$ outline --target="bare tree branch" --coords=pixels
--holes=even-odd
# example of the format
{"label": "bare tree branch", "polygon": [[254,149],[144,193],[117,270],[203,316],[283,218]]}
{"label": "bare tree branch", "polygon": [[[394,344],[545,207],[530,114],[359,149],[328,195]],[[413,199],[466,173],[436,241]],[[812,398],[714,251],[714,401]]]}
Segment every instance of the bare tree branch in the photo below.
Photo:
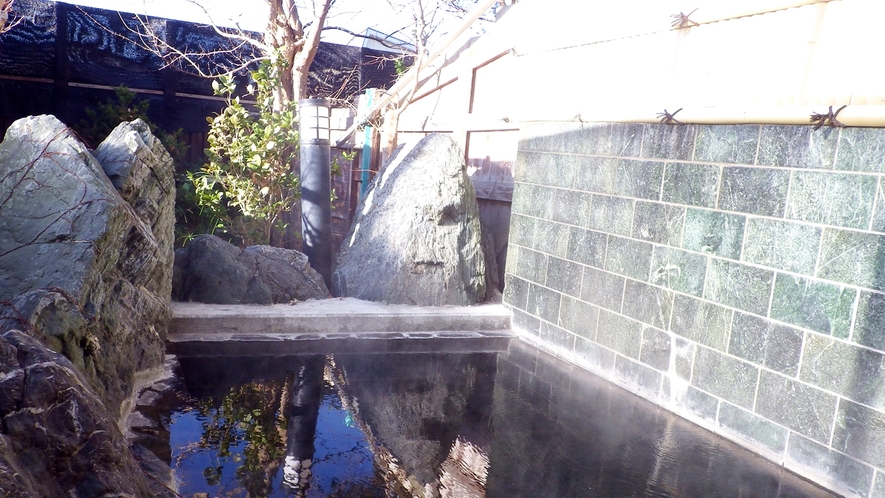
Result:
{"label": "bare tree branch", "polygon": [[[416,57],[411,70],[415,72],[414,78],[407,87],[403,89],[403,94],[394,95],[385,109],[383,128],[387,139],[386,148],[389,154],[396,147],[400,116],[412,102],[423,81],[421,72],[426,60],[429,56],[429,49],[431,41],[444,24],[453,17],[459,18],[469,13],[471,8],[476,8],[479,0],[386,0],[393,10],[401,13],[410,8],[413,20],[412,31]],[[429,74],[424,74],[425,79],[431,76],[440,69],[429,69]],[[503,0],[498,3],[504,4]]]}
{"label": "bare tree branch", "polygon": [[[139,48],[160,57],[164,62],[163,67],[174,67],[182,71],[202,77],[212,78],[224,75],[239,73],[267,57],[261,56],[242,57],[249,47],[255,47],[255,43],[250,43],[243,39],[247,34],[241,31],[224,32],[223,28],[213,26],[214,30],[233,43],[230,47],[212,50],[192,50],[176,47],[165,38],[165,30],[158,30],[149,17],[131,13],[131,18],[124,17],[123,13],[118,13],[121,23],[131,36],[110,29],[84,9],[78,6],[81,13],[101,29],[110,35],[134,44]],[[217,60],[222,55],[224,60],[234,63],[229,65],[201,65],[201,61],[212,59]],[[136,26],[131,26],[132,21]]]}
{"label": "bare tree branch", "polygon": [[168,34],[154,19],[144,15],[132,14],[132,18],[119,16],[128,33],[115,33],[80,8],[82,12],[104,30],[160,57],[164,62],[164,67],[172,67],[198,76],[210,78],[238,73],[251,68],[260,61],[281,58],[284,62],[284,69],[280,79],[281,86],[274,96],[278,109],[283,108],[285,102],[296,101],[304,96],[307,86],[307,74],[319,45],[320,35],[334,0],[312,0],[313,9],[305,20],[294,0],[266,0],[269,6],[268,22],[264,34],[243,30],[237,25],[233,28],[222,27],[214,20],[206,7],[197,0],[186,0],[201,9],[209,21],[208,25],[219,38],[230,41],[230,45],[225,47],[211,47],[182,45],[181,41],[168,38]]}
{"label": "bare tree branch", "polygon": [[22,17],[11,14],[14,0],[0,0],[0,34],[7,32],[23,21]]}
{"label": "bare tree branch", "polygon": [[392,34],[385,37],[381,37],[369,34],[360,34],[339,26],[327,26],[323,29],[327,31],[334,30],[346,33],[354,37],[372,40],[382,44],[383,45],[388,48],[399,50],[410,53],[415,53],[415,47],[410,43],[401,41],[397,43],[389,41],[392,37]]}

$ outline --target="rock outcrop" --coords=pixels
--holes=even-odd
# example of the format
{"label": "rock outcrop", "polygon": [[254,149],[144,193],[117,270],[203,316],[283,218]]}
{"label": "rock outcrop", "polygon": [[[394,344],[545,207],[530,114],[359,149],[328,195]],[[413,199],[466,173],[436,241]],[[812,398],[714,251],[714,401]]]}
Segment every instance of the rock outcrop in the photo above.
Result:
{"label": "rock outcrop", "polygon": [[169,491],[152,485],[152,480],[145,476],[131,452],[112,415],[92,392],[87,382],[67,358],[48,349],[39,341],[24,333],[13,330],[0,335],[0,415],[3,419],[3,432],[0,436],[0,489],[8,496],[50,497],[63,496],[93,497],[104,496],[173,496]]}
{"label": "rock outcrop", "polygon": [[[160,141],[152,135],[147,124],[139,119],[129,123],[124,123],[114,129],[95,151],[95,156],[116,189],[144,223],[150,227],[151,238],[127,238],[125,245],[129,260],[138,267],[127,268],[124,272],[126,277],[137,280],[137,284],[166,301],[171,294],[172,270],[169,258],[174,252],[175,196],[175,170],[171,158]],[[163,258],[159,265],[154,255]]]}
{"label": "rock outcrop", "polygon": [[9,128],[0,148],[0,335],[0,419],[0,466],[22,471],[9,479],[25,479],[16,485],[25,494],[33,487],[33,496],[97,496],[115,492],[147,497],[149,485],[116,425],[124,401],[132,394],[136,372],[162,365],[172,276],[174,207],[174,172],[171,158],[142,121],[121,124],[93,155],[65,125],[50,115],[20,119]]}
{"label": "rock outcrop", "polygon": [[205,235],[198,237],[176,252],[173,290],[172,295],[174,300],[216,304],[268,304],[328,298],[329,294],[321,275],[309,266],[307,256],[295,250],[258,245],[241,249],[213,235]]}
{"label": "rock outcrop", "polygon": [[[0,160],[4,173],[0,181],[0,301],[8,302],[1,314],[0,328],[20,328],[43,339],[50,348],[66,355],[82,372],[111,412],[116,414],[122,401],[131,394],[134,372],[161,365],[167,323],[172,261],[174,184],[172,160],[142,122],[122,123],[96,151],[97,157],[104,157],[135,206],[130,205],[114,187],[98,161],[62,122],[49,115],[19,120],[10,127],[0,148]],[[156,195],[150,200],[142,192],[152,190]]]}
{"label": "rock outcrop", "polygon": [[360,204],[352,228],[343,243],[333,278],[333,295],[382,302],[422,305],[471,305],[483,300],[486,292],[484,260],[479,215],[474,188],[466,172],[462,154],[454,141],[446,135],[433,135],[426,136],[412,147],[402,147],[374,179],[364,199]]}

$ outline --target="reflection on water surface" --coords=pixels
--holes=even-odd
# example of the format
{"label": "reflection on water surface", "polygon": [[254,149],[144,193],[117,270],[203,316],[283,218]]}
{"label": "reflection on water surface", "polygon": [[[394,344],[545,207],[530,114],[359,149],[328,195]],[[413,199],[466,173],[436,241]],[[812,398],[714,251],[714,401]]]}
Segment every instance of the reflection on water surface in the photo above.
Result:
{"label": "reflection on water surface", "polygon": [[443,354],[384,354],[241,358],[180,358],[182,387],[143,394],[140,421],[133,429],[140,441],[175,468],[183,496],[434,497],[777,497],[834,496],[770,463],[592,375],[517,342],[508,353]]}

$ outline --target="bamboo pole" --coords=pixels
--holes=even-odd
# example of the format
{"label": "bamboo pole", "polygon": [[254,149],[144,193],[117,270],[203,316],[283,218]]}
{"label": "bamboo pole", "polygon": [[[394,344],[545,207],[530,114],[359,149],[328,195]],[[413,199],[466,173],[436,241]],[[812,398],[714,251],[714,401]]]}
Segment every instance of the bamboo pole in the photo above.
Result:
{"label": "bamboo pole", "polygon": [[[759,124],[808,125],[812,124],[811,118],[813,114],[827,115],[831,110],[835,113],[842,105],[825,106],[827,105],[814,106],[731,107],[691,109],[685,108],[674,115],[674,119],[683,124]],[[591,112],[575,114],[560,113],[511,115],[506,118],[508,123],[551,122],[613,122],[636,123],[659,123],[661,116],[646,109],[612,108],[610,109],[595,109]],[[845,107],[837,116],[838,122],[848,127],[885,127],[885,105],[857,105]],[[493,117],[497,121],[503,121],[498,117]],[[671,113],[678,109],[669,109]]]}

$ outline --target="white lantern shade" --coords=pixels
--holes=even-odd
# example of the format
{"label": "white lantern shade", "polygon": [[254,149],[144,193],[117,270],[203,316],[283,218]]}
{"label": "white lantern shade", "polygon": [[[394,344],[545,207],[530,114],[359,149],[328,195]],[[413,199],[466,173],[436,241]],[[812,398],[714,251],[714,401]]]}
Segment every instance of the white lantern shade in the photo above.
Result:
{"label": "white lantern shade", "polygon": [[303,99],[299,101],[300,138],[302,142],[327,143],[330,141],[330,102],[326,99]]}

